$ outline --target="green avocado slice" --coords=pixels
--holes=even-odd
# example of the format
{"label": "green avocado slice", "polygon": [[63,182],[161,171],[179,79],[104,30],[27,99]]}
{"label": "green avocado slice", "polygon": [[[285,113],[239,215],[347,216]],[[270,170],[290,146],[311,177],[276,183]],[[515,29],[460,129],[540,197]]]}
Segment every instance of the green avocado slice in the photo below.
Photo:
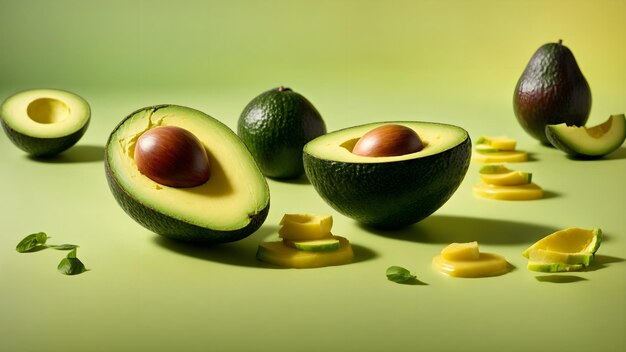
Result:
{"label": "green avocado slice", "polygon": [[599,158],[612,152],[619,148],[626,139],[626,118],[624,114],[610,116],[605,122],[593,127],[587,127],[569,126],[564,123],[555,125],[546,125],[545,130],[546,136],[552,145],[570,155],[580,158]]}
{"label": "green avocado slice", "polygon": [[[422,220],[437,210],[449,199],[459,186],[467,171],[471,155],[471,141],[467,132],[460,127],[437,123],[410,121],[394,121],[373,123],[344,129],[320,136],[306,144],[303,151],[303,158],[306,175],[320,196],[337,211],[363,224],[388,229],[404,227]],[[394,124],[408,127],[414,130],[423,142],[424,148],[417,152],[395,156],[370,157],[353,154],[352,150],[361,136],[376,128],[388,124]]]}
{"label": "green avocado slice", "polygon": [[89,105],[84,99],[77,95],[69,92],[56,89],[31,89],[14,94],[3,102],[0,108],[0,122],[9,139],[19,148],[31,155],[37,157],[50,157],[62,152],[71,147],[84,135],[89,124],[91,112]]}
{"label": "green avocado slice", "polygon": [[[119,204],[134,220],[155,233],[174,239],[209,244],[236,241],[249,235],[259,228],[267,216],[270,197],[268,185],[247,148],[234,132],[217,120],[199,111],[187,107],[171,105],[161,105],[137,110],[124,119],[112,132],[107,143],[105,160],[106,176],[113,195]],[[137,140],[142,133],[158,126],[178,126],[194,134],[205,147],[210,160],[211,176],[207,182],[196,187],[178,188],[161,185],[142,174],[134,160],[134,151]]]}

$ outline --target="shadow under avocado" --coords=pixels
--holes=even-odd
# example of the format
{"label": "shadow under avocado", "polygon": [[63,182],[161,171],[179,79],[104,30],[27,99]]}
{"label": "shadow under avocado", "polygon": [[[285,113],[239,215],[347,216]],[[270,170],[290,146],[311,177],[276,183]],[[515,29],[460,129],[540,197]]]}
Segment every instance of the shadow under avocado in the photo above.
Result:
{"label": "shadow under avocado", "polygon": [[535,277],[537,281],[541,282],[558,283],[572,283],[576,282],[587,281],[588,279],[579,276],[573,275],[567,275],[554,274],[550,275],[545,275],[537,276]]}
{"label": "shadow under avocado", "polygon": [[590,266],[585,270],[588,271],[594,271],[602,269],[607,267],[614,263],[624,262],[626,259],[618,257],[603,255],[596,254],[594,257],[593,261]]}
{"label": "shadow under avocado", "polygon": [[420,243],[426,243],[447,244],[455,242],[466,242],[477,241],[482,244],[517,244],[532,243],[558,230],[557,228],[538,224],[492,219],[442,215],[433,215],[418,223],[399,230],[382,230],[363,225],[358,226],[371,233],[389,238]]}
{"label": "shadow under avocado", "polygon": [[310,185],[310,182],[306,174],[303,174],[299,176],[299,177],[291,179],[271,178],[267,177],[269,179],[276,182],[289,184],[302,185]]}
{"label": "shadow under avocado", "polygon": [[568,159],[575,161],[594,162],[612,160],[622,160],[626,159],[626,147],[621,147],[616,150],[602,157],[596,158],[585,158],[568,155],[567,156]]}
{"label": "shadow under avocado", "polygon": [[95,145],[76,145],[61,153],[50,157],[42,157],[26,156],[30,159],[38,162],[62,164],[65,163],[77,163],[100,162],[104,161],[104,155],[105,151],[104,147]]}
{"label": "shadow under avocado", "polygon": [[[176,241],[156,234],[153,238],[154,242],[162,248],[184,255],[196,258],[230,265],[274,269],[285,269],[282,267],[276,266],[262,262],[256,259],[256,254],[258,245],[274,235],[278,232],[278,227],[271,225],[264,225],[251,236],[238,241],[210,246],[205,246]],[[354,263],[369,260],[377,257],[376,253],[368,248],[358,245],[352,244],[354,255]]]}

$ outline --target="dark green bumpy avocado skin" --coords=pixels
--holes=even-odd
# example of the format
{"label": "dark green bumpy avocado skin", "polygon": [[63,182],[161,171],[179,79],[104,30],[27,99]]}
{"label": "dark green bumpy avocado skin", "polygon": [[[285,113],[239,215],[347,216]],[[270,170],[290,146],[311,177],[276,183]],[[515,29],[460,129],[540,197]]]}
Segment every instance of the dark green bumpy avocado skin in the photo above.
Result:
{"label": "dark green bumpy avocado skin", "polygon": [[56,138],[42,138],[32,137],[18,132],[14,130],[1,119],[0,120],[1,124],[6,134],[14,145],[15,145],[33,157],[38,158],[50,158],[68,149],[76,144],[85,133],[89,125],[89,120],[77,131],[68,135]]}
{"label": "dark green bumpy avocado skin", "polygon": [[460,144],[439,154],[407,160],[381,163],[365,163],[342,162],[319,158],[304,152],[304,164],[308,178],[322,198],[337,211],[363,224],[380,229],[399,229],[423,220],[442,206],[454,193],[461,183],[469,167],[471,151],[471,141],[468,135]]}
{"label": "dark green bumpy avocado skin", "polygon": [[545,125],[565,123],[569,125],[583,126],[586,122],[590,112],[592,100],[590,88],[577,63],[571,51],[559,41],[558,43],[549,43],[542,46],[534,53],[517,83],[515,89],[513,103],[514,111],[518,121],[527,133],[545,145],[551,145],[545,134]]}
{"label": "dark green bumpy avocado skin", "polygon": [[326,133],[326,126],[321,116],[314,106],[304,97],[288,88],[279,87],[265,92],[253,99],[244,109],[239,118],[237,132],[252,154],[263,174],[268,177],[280,179],[289,179],[298,177],[304,173],[302,158],[302,149],[307,142],[321,135]]}

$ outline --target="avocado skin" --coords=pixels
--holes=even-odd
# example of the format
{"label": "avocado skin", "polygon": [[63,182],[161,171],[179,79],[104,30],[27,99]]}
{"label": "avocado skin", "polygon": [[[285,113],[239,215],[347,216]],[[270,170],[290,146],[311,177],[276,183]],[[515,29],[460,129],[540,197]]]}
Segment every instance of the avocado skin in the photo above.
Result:
{"label": "avocado skin", "polygon": [[13,144],[25,152],[37,158],[48,158],[56,155],[68,149],[77,143],[87,130],[90,120],[90,119],[77,131],[65,136],[54,138],[41,138],[29,136],[14,130],[6,124],[4,120],[0,118],[2,126],[6,134]]}
{"label": "avocado skin", "polygon": [[460,185],[469,167],[471,152],[471,141],[469,135],[465,140],[455,147],[434,155],[401,161],[368,164],[360,163],[341,162],[317,158],[305,152],[303,156],[305,171],[311,183],[323,199],[337,211],[363,224],[382,229],[398,229],[420,221],[433,213],[449,199]]}
{"label": "avocado skin", "polygon": [[314,106],[304,97],[288,88],[279,87],[267,91],[254,98],[244,109],[239,118],[237,134],[244,142],[253,156],[262,172],[267,177],[279,179],[290,179],[298,177],[304,173],[302,157],[302,149],[307,142],[321,135],[326,133],[326,126],[321,116]]}
{"label": "avocado skin", "polygon": [[578,65],[574,56],[570,50],[559,42],[544,44],[534,53],[517,83],[515,89],[513,103],[515,114],[519,123],[527,133],[545,145],[551,145],[545,134],[545,125],[566,123],[569,125],[584,126],[589,116],[592,101],[590,88]]}
{"label": "avocado skin", "polygon": [[551,145],[560,150],[571,156],[571,157],[575,159],[586,160],[591,160],[601,158],[606,154],[597,155],[593,155],[583,154],[578,152],[571,148],[566,144],[561,141],[561,140],[549,126],[545,126],[545,131],[546,137],[551,144]]}
{"label": "avocado skin", "polygon": [[[250,215],[250,222],[246,227],[231,231],[214,230],[194,225],[166,215],[134,198],[124,190],[114,177],[108,158],[108,148],[105,148],[105,171],[107,182],[112,193],[117,202],[126,213],[137,222],[152,232],[171,239],[203,245],[211,245],[236,241],[244,238],[255,232],[264,222],[268,214],[270,205],[269,200],[266,207],[257,213]],[[111,139],[117,129],[127,120],[142,110],[156,110],[173,105],[158,105],[140,109],[131,113],[118,124],[110,134],[107,144],[111,143]]]}

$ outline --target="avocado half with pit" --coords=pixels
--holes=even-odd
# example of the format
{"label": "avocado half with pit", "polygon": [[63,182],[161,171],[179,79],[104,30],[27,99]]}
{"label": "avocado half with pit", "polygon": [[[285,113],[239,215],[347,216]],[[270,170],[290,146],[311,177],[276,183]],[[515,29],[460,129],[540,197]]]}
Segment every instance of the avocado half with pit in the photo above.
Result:
{"label": "avocado half with pit", "polygon": [[624,114],[612,115],[604,122],[598,125],[591,127],[570,126],[566,124],[546,125],[545,130],[546,136],[553,146],[576,158],[587,159],[599,158],[616,150],[623,144],[626,139],[626,118]]}
{"label": "avocado half with pit", "polygon": [[[245,145],[226,125],[200,111],[187,107],[171,105],[159,105],[138,110],[126,117],[111,133],[106,146],[105,167],[108,184],[119,205],[135,220],[146,228],[160,235],[173,239],[204,244],[214,244],[235,241],[247,237],[260,227],[268,214],[270,197],[268,184]],[[210,167],[210,174],[205,182],[195,186],[175,187],[162,184],[142,172],[138,166],[136,150],[142,135],[164,127],[187,131],[197,139],[206,154]],[[163,142],[157,138],[145,144],[158,144]],[[166,152],[173,148],[166,147]]]}
{"label": "avocado half with pit", "polygon": [[[426,218],[442,206],[453,194],[462,182],[469,166],[471,154],[471,141],[467,132],[460,127],[437,123],[401,121],[366,124],[337,131],[318,137],[306,144],[303,150],[303,158],[306,175],[320,196],[337,211],[361,223],[374,227],[390,229],[405,227]],[[415,132],[421,140],[423,146],[419,151],[393,156],[365,156],[352,153],[355,146],[364,135],[373,130],[391,124],[407,127]]]}
{"label": "avocado half with pit", "polygon": [[3,128],[8,137],[18,148],[35,157],[48,157],[53,156],[73,146],[84,134],[89,124],[91,112],[88,103],[78,95],[65,91],[54,89],[33,89],[17,93],[5,100],[0,109],[0,120]]}

